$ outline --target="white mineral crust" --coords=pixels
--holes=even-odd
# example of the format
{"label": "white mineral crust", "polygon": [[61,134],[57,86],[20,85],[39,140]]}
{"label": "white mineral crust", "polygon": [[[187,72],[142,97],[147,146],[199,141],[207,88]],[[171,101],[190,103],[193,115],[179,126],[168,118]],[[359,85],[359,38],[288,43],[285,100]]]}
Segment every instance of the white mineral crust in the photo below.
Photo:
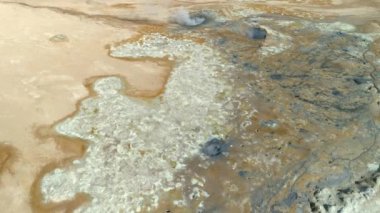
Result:
{"label": "white mineral crust", "polygon": [[93,198],[90,204],[77,210],[79,212],[136,212],[143,204],[153,207],[158,203],[157,194],[175,187],[174,174],[181,166],[187,158],[199,153],[200,145],[214,136],[221,136],[227,115],[222,106],[224,101],[216,98],[218,94],[226,91],[227,87],[218,75],[225,70],[219,57],[211,48],[186,40],[176,40],[157,34],[152,34],[143,38],[140,42],[126,44],[112,49],[110,54],[114,57],[131,57],[136,58],[145,56],[160,58],[167,56],[175,58],[176,64],[162,96],[153,100],[146,101],[128,97],[119,93],[125,86],[119,77],[108,77],[97,80],[94,84],[94,89],[97,95],[82,101],[79,111],[73,116],[58,124],[55,129],[61,134],[79,138],[89,141],[89,146],[85,156],[70,167],[65,169],[58,169],[46,175],[42,181],[42,192],[46,202],[67,200],[73,197],[76,192],[86,192]]}

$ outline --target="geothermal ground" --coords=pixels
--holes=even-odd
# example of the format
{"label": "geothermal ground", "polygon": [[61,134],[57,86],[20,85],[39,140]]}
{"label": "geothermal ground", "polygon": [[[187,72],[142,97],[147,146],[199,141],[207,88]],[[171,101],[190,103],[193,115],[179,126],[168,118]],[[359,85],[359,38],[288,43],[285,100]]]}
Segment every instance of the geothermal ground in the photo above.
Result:
{"label": "geothermal ground", "polygon": [[0,49],[2,56],[0,67],[0,202],[1,212],[79,212],[98,213],[111,212],[216,213],[255,212],[259,213],[348,212],[380,213],[380,2],[374,0],[290,1],[216,1],[138,0],[40,1],[26,0],[0,1]]}

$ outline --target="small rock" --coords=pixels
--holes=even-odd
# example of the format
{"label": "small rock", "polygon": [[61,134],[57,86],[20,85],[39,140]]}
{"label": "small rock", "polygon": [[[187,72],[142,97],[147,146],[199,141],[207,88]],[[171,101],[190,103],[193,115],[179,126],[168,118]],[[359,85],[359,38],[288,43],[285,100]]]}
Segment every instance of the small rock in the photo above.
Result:
{"label": "small rock", "polygon": [[227,150],[228,146],[223,139],[213,138],[204,144],[201,151],[206,155],[210,157],[214,157],[218,156]]}
{"label": "small rock", "polygon": [[332,90],[332,95],[337,96],[341,96],[342,95],[341,92],[335,89]]}
{"label": "small rock", "polygon": [[324,209],[327,211],[329,211],[329,210],[332,206],[328,204],[323,204]]}
{"label": "small rock", "polygon": [[282,80],[283,78],[284,77],[280,74],[273,74],[269,76],[271,77],[270,78],[273,80]]}
{"label": "small rock", "polygon": [[283,200],[283,203],[289,207],[292,205],[295,200],[297,200],[298,196],[296,192],[291,192],[286,199]]}
{"label": "small rock", "polygon": [[232,54],[231,61],[233,64],[237,64],[239,61],[239,56],[236,54]]}
{"label": "small rock", "polygon": [[355,84],[359,85],[367,83],[367,82],[370,80],[363,77],[355,77],[354,79],[353,77],[353,82],[354,80]]}
{"label": "small rock", "polygon": [[242,170],[238,172],[239,176],[242,177],[247,178],[249,176],[249,172],[244,170]]}
{"label": "small rock", "polygon": [[62,34],[59,34],[55,35],[49,38],[50,41],[53,42],[65,42],[69,41],[68,37],[66,35]]}
{"label": "small rock", "polygon": [[265,39],[267,35],[267,31],[263,28],[258,27],[254,27],[250,29],[249,29],[247,33],[247,36],[252,39],[259,40]]}
{"label": "small rock", "polygon": [[221,38],[217,40],[216,41],[216,45],[223,45],[227,43],[227,39],[225,38]]}
{"label": "small rock", "polygon": [[243,63],[243,67],[245,71],[254,71],[258,70],[258,66],[254,64],[248,62],[244,62],[246,63]]}
{"label": "small rock", "polygon": [[266,128],[270,128],[274,129],[274,128],[278,127],[278,122],[275,120],[264,120],[260,121],[260,126]]}

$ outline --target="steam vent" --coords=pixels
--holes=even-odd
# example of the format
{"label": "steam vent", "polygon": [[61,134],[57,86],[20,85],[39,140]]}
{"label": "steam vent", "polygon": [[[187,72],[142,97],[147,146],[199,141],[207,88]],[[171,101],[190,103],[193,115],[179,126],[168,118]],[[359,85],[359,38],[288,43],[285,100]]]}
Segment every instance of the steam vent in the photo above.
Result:
{"label": "steam vent", "polygon": [[0,82],[0,213],[380,213],[380,0],[287,0],[276,1],[234,0],[185,0],[0,0]]}

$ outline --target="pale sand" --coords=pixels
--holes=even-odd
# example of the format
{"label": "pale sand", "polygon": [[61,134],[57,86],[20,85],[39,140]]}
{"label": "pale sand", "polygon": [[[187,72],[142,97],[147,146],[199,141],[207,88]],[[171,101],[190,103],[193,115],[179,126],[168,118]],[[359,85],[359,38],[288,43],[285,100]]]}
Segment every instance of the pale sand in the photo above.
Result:
{"label": "pale sand", "polygon": [[[123,75],[137,91],[161,91],[165,83],[168,70],[166,66],[162,66],[153,61],[130,62],[109,57],[105,45],[130,37],[133,33],[134,24],[130,23],[130,28],[114,28],[97,21],[61,14],[44,9],[31,9],[21,6],[0,4],[0,20],[0,49],[2,56],[0,67],[1,90],[0,101],[0,140],[14,147],[15,152],[0,153],[0,163],[7,162],[8,154],[16,154],[16,161],[6,167],[11,168],[11,172],[4,171],[0,180],[0,208],[12,212],[31,212],[29,196],[30,188],[35,176],[47,163],[74,155],[60,151],[52,139],[42,142],[34,136],[36,128],[42,125],[50,125],[72,113],[78,100],[88,95],[87,90],[83,84],[86,79],[94,76],[105,75]],[[48,39],[57,34],[67,35],[68,41],[53,42]]]}

